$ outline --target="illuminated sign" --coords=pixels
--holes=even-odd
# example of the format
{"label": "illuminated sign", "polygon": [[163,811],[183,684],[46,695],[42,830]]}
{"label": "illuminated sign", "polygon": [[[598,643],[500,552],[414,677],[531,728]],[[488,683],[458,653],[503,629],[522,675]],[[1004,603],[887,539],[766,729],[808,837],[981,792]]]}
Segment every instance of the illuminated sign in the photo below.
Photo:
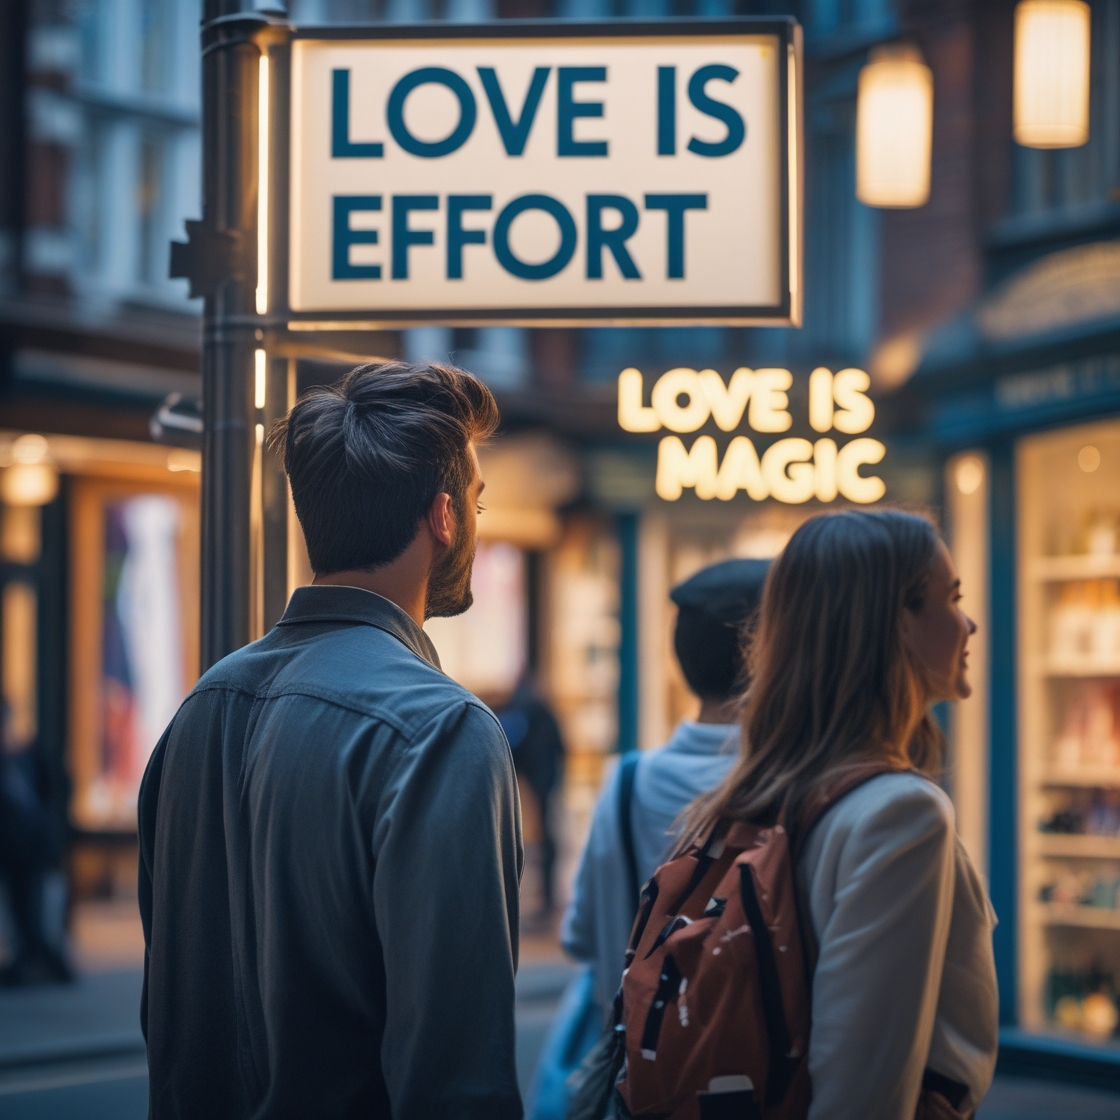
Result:
{"label": "illuminated sign", "polygon": [[[644,403],[644,379],[640,371],[629,367],[618,376],[618,421],[625,431],[647,434],[665,429],[676,434],[660,439],[655,492],[666,501],[678,500],[684,489],[694,489],[699,498],[731,500],[742,489],[756,502],[771,498],[794,505],[813,499],[828,503],[840,496],[854,503],[869,504],[882,499],[886,487],[880,477],[860,474],[861,467],[877,465],[886,454],[883,442],[866,436],[839,443],[829,435],[812,441],[794,436],[776,440],[760,456],[750,436],[734,435],[720,461],[714,437],[701,435],[687,449],[679,435],[697,431],[712,419],[722,432],[735,432],[745,419],[752,431],[768,434],[788,431],[793,425],[788,393],[794,381],[789,369],[737,369],[727,383],[715,369],[697,370],[682,367],[665,372],[652,387],[649,406]],[[832,431],[857,436],[869,429],[875,417],[875,405],[867,393],[871,381],[865,370],[845,369],[835,374],[820,366],[809,378],[809,424],[818,434]]]}
{"label": "illuminated sign", "polygon": [[489,322],[594,324],[695,322],[797,324],[800,319],[800,30],[792,19],[734,19],[701,21],[446,25],[296,31],[291,51],[289,264],[288,298],[292,328]]}

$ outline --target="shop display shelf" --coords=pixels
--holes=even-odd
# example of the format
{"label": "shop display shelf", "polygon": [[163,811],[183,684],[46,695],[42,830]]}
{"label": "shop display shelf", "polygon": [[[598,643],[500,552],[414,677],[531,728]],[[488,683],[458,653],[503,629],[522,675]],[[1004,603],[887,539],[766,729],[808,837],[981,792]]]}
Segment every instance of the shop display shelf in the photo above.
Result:
{"label": "shop display shelf", "polygon": [[[1110,903],[1120,857],[1120,836],[1043,832],[1038,825],[1045,820],[1065,827],[1109,826],[1111,806],[1120,788],[1120,765],[1106,765],[1111,738],[1120,726],[1120,552],[1089,552],[1088,548],[1120,540],[1120,472],[1085,474],[1077,460],[1083,446],[1107,446],[1120,465],[1120,424],[1113,423],[1024,438],[1017,447],[1018,490],[1017,591],[1019,835],[1017,960],[1019,1027],[1030,1035],[1051,1030],[1053,979],[1066,976],[1120,987],[1120,909],[1054,900],[1081,898]],[[1049,555],[1055,541],[1087,551],[1077,554]]]}
{"label": "shop display shelf", "polygon": [[1040,838],[1040,854],[1050,857],[1120,859],[1120,837],[1110,836],[1041,833]]}
{"label": "shop display shelf", "polygon": [[1044,662],[1046,676],[1058,678],[1071,678],[1120,677],[1120,660],[1116,659],[1087,658],[1049,658]]}
{"label": "shop display shelf", "polygon": [[1041,907],[1045,924],[1052,926],[1066,926],[1112,930],[1120,932],[1120,909],[1113,909],[1072,904],[1050,903]]}
{"label": "shop display shelf", "polygon": [[1043,782],[1044,786],[1052,788],[1120,788],[1120,767],[1104,766],[1083,766],[1075,768],[1052,768],[1046,772]]}
{"label": "shop display shelf", "polygon": [[1028,572],[1033,579],[1039,582],[1055,582],[1088,579],[1116,577],[1120,578],[1120,555],[1074,554],[1075,555],[1036,557],[1028,563]]}

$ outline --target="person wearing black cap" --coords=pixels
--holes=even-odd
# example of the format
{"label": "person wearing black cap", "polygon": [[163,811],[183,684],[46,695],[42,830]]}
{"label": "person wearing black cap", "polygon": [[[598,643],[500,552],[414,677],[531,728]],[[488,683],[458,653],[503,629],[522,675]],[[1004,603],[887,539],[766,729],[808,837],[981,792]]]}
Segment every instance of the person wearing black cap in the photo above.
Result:
{"label": "person wearing black cap", "polygon": [[552,1120],[567,1114],[563,1076],[599,1036],[605,1012],[618,988],[640,887],[665,857],[673,841],[673,826],[682,810],[698,796],[719,784],[738,758],[737,700],[745,686],[743,634],[758,606],[770,561],[741,559],[722,562],[703,569],[673,589],[669,596],[679,608],[673,644],[685,681],[701,703],[697,719],[682,721],[664,747],[624,757],[604,782],[561,931],[561,945],[571,958],[591,966],[571,984],[545,1046],[529,1102],[529,1120]]}

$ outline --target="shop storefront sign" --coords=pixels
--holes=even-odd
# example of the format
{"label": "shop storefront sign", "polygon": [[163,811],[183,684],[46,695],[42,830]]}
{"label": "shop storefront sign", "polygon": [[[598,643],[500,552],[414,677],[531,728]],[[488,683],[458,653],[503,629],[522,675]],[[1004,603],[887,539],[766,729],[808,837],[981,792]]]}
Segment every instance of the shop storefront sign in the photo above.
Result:
{"label": "shop storefront sign", "polygon": [[[655,492],[665,501],[676,501],[687,488],[703,499],[732,500],[742,489],[756,502],[772,498],[783,503],[832,502],[838,497],[866,505],[882,499],[886,486],[878,476],[861,474],[861,468],[881,463],[886,449],[882,441],[863,435],[874,421],[875,405],[867,393],[871,381],[866,371],[850,368],[835,373],[821,366],[809,377],[808,424],[821,438],[784,437],[771,442],[760,455],[751,435],[735,434],[720,457],[715,437],[704,434],[686,446],[680,435],[695,432],[713,420],[719,431],[733,433],[744,427],[764,435],[783,433],[793,428],[789,397],[794,375],[786,368],[736,369],[728,382],[716,371],[679,368],[668,371],[655,381],[646,405],[644,378],[634,367],[621,372],[618,383],[618,421],[622,430],[635,433],[672,432],[659,441]],[[828,432],[858,437],[841,442]]]}
{"label": "shop storefront sign", "polygon": [[1052,426],[1057,422],[1072,421],[1091,414],[1102,415],[1115,413],[1120,407],[1120,352],[1113,350],[985,380],[979,375],[967,383],[963,380],[950,391],[943,391],[929,407],[930,429],[942,440],[962,445],[966,442],[987,439],[997,433]]}
{"label": "shop storefront sign", "polygon": [[438,322],[558,323],[693,322],[798,324],[800,317],[799,29],[793,21],[740,19],[702,22],[380,27],[376,31],[300,29],[291,45],[288,298],[293,328]]}
{"label": "shop storefront sign", "polygon": [[1120,390],[1120,352],[1057,364],[1043,370],[1008,376],[998,379],[994,386],[994,397],[997,408],[1004,412],[1021,411],[1048,406],[1055,402],[1078,400],[1114,393]]}

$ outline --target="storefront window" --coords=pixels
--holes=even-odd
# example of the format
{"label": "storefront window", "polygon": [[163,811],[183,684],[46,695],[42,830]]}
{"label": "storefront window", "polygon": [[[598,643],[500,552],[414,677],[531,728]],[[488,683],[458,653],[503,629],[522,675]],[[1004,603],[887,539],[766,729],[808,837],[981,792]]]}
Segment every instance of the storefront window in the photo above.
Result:
{"label": "storefront window", "polygon": [[74,818],[79,827],[94,831],[126,831],[135,827],[136,798],[148,757],[198,674],[198,514],[195,488],[155,488],[97,479],[75,481],[72,508],[74,562],[72,572],[71,764],[74,778]]}
{"label": "storefront window", "polygon": [[175,554],[180,512],[174,499],[158,495],[145,495],[106,505],[103,595],[101,752],[99,772],[90,789],[89,802],[96,815],[117,819],[127,815],[152,750],[184,697],[181,626],[179,615],[180,585]]}
{"label": "storefront window", "polygon": [[20,749],[30,744],[38,733],[37,645],[37,595],[35,587],[28,581],[18,579],[5,583],[0,601],[2,608],[2,691],[7,710],[6,749]]}
{"label": "storefront window", "polygon": [[585,772],[597,787],[602,757],[615,749],[618,733],[619,648],[621,637],[619,618],[619,556],[617,542],[606,524],[590,518],[569,521],[563,540],[550,557],[549,576],[549,685],[575,771]]}
{"label": "storefront window", "polygon": [[434,618],[427,621],[425,628],[437,649],[443,670],[467,689],[497,704],[515,688],[525,669],[527,628],[525,555],[515,546],[502,542],[478,542],[472,578],[473,605],[466,613],[452,618]]}
{"label": "storefront window", "polygon": [[1021,966],[1020,991],[1023,1025],[1036,1029],[1054,1029],[1103,1043],[1115,1038],[1120,1012],[1116,999],[1120,990],[1120,422],[1108,422],[1023,439],[1019,449],[1020,671],[1019,708],[1021,808],[1020,925]]}

